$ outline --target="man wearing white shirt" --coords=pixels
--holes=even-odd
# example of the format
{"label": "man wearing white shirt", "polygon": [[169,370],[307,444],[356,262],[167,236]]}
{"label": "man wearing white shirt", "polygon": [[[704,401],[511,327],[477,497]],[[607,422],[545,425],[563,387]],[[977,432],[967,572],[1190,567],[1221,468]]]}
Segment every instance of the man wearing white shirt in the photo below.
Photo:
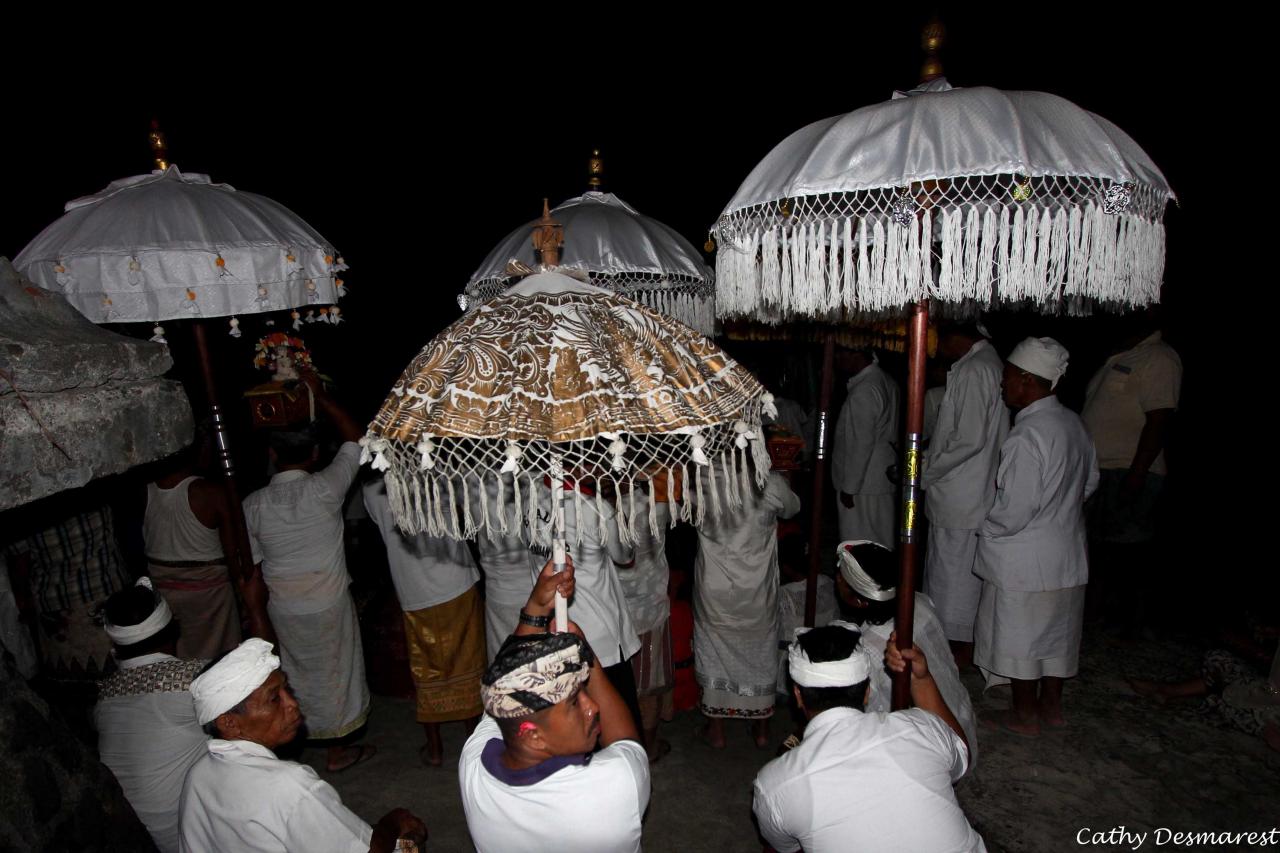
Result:
{"label": "man wearing white shirt", "polygon": [[500,650],[482,681],[486,715],[464,747],[459,764],[459,780],[468,828],[478,853],[637,853],[641,848],[641,821],[650,797],[649,762],[630,711],[604,673],[599,661],[572,623],[568,633],[548,635],[556,592],[573,599],[575,568],[571,562],[559,575],[549,560],[519,617],[521,624]]}
{"label": "man wearing white shirt", "polygon": [[882,370],[873,353],[859,350],[842,352],[839,367],[853,373],[847,384],[847,396],[836,423],[832,452],[832,479],[838,498],[837,509],[841,539],[887,542],[895,539],[896,483],[888,477],[888,470],[897,462],[893,444],[898,438],[899,410],[899,391],[897,383]]}
{"label": "man wearing white shirt", "polygon": [[533,587],[537,569],[531,566],[529,546],[518,534],[523,521],[515,505],[514,492],[519,481],[508,473],[485,478],[484,487],[470,490],[469,495],[473,517],[484,517],[481,502],[487,501],[491,512],[501,513],[509,521],[511,533],[503,533],[492,524],[476,536],[480,567],[484,575],[486,662],[491,663],[499,647],[517,626],[517,615]]}
{"label": "man wearing white shirt", "polygon": [[[280,653],[308,725],[308,737],[315,740],[335,740],[353,733],[366,723],[369,702],[360,635],[345,558],[343,504],[359,469],[361,427],[325,392],[313,373],[303,375],[313,392],[317,406],[333,422],[343,443],[330,465],[314,472],[320,450],[310,433],[274,433],[270,453],[279,471],[265,487],[254,492],[244,500],[244,511],[255,562],[260,561],[262,574],[270,593],[267,612],[279,638]],[[328,747],[328,770],[340,771],[369,757],[376,751],[372,746],[336,746]]]}
{"label": "man wearing white shirt", "polygon": [[957,801],[951,785],[966,772],[968,755],[964,732],[943,699],[918,647],[900,652],[891,638],[883,664],[898,672],[910,667],[913,708],[888,714],[863,712],[872,668],[881,667],[859,643],[859,633],[853,626],[839,622],[798,635],[788,654],[796,701],[808,721],[801,744],[767,764],[755,778],[753,808],[761,835],[777,853],[830,853],[852,850],[977,853],[987,850],[981,838],[970,826]]}
{"label": "man wearing white shirt", "polygon": [[180,810],[180,849],[183,853],[313,851],[340,853],[391,853],[400,837],[421,843],[427,834],[422,821],[403,809],[393,809],[372,828],[343,805],[337,792],[308,766],[278,759],[273,750],[295,739],[304,719],[269,644],[257,638],[245,641],[190,683],[197,720],[214,735],[204,756],[192,766],[182,790]]}
{"label": "man wearing white shirt", "polygon": [[99,684],[99,698],[94,710],[94,722],[99,735],[99,755],[119,782],[127,799],[162,853],[176,853],[178,846],[179,797],[187,772],[206,752],[207,736],[197,722],[189,684],[208,663],[204,660],[181,660],[174,656],[180,627],[173,619],[167,602],[154,591],[150,578],[141,578],[136,585],[112,595],[104,607],[104,628],[111,641],[119,670]]}
{"label": "man wearing white shirt", "polygon": [[393,584],[404,614],[405,635],[409,650],[411,672],[417,692],[417,718],[424,728],[427,742],[419,754],[426,764],[438,767],[442,761],[441,722],[464,720],[469,734],[481,714],[480,681],[486,664],[483,607],[476,585],[480,577],[466,542],[423,533],[407,537],[395,525],[386,491],[385,481],[380,477],[366,483],[363,488],[364,506],[382,534]]}
{"label": "man wearing white shirt", "polygon": [[927,452],[921,482],[926,494],[925,510],[930,522],[924,580],[945,634],[955,652],[957,665],[964,666],[972,662],[974,624],[982,582],[973,572],[978,543],[977,532],[995,498],[995,479],[1001,445],[1008,430],[1008,412],[1001,395],[1003,363],[989,342],[973,326],[958,326],[943,330],[937,345],[942,356],[956,360],[947,375],[945,390]]}
{"label": "man wearing white shirt", "polygon": [[1080,417],[1060,404],[1053,390],[1068,367],[1068,351],[1051,338],[1027,338],[1010,355],[1004,368],[1003,393],[1006,404],[1018,414],[1001,450],[995,501],[982,525],[975,571],[984,580],[975,628],[975,661],[987,674],[1012,681],[1012,709],[982,716],[985,723],[1021,734],[1036,735],[1044,727],[1064,727],[1061,700],[1064,679],[1077,674],[1088,564],[1083,504],[1098,486],[1098,468],[1093,443]]}

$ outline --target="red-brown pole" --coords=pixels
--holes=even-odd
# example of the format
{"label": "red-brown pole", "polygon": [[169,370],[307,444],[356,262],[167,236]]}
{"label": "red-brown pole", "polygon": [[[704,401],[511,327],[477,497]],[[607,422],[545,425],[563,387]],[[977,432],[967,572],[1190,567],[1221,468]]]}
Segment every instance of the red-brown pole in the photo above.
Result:
{"label": "red-brown pole", "polygon": [[236,553],[226,554],[230,580],[241,585],[247,609],[251,633],[275,644],[276,638],[265,609],[266,595],[264,581],[253,572],[254,566],[241,499],[236,486],[234,464],[230,448],[230,439],[225,416],[219,402],[204,321],[196,320],[193,324],[193,332],[211,415],[214,441],[231,523],[231,531]]}
{"label": "red-brown pole", "polygon": [[[913,642],[914,601],[918,561],[917,513],[921,511],[920,470],[926,367],[929,309],[928,300],[921,300],[914,308],[908,331],[908,377],[904,458],[902,471],[903,485],[900,548],[900,573],[897,588],[897,611],[895,622],[898,649],[909,649]],[[910,677],[909,670],[893,675],[892,710],[898,710],[910,707]]]}
{"label": "red-brown pole", "polygon": [[821,541],[824,501],[828,487],[826,474],[827,464],[827,438],[834,369],[834,334],[827,333],[824,343],[817,423],[811,503],[811,523],[809,545],[809,564],[806,585],[805,608],[805,626],[815,627],[817,588],[817,579],[822,562]]}

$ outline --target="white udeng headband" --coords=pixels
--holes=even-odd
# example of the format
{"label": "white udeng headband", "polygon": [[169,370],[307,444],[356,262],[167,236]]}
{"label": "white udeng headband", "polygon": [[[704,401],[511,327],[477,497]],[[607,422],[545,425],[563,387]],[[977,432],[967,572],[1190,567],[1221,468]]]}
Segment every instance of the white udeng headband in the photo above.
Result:
{"label": "white udeng headband", "polygon": [[[799,641],[800,636],[812,629],[799,627],[795,632],[796,640],[790,645],[788,653],[789,672],[794,682],[802,687],[819,688],[852,686],[869,678],[873,665],[870,653],[859,643],[849,658],[842,660],[816,663],[809,660]],[[858,627],[843,621],[828,623],[860,634]]]}
{"label": "white udeng headband", "polygon": [[848,549],[852,547],[866,544],[880,545],[870,540],[851,540],[840,543],[837,549],[838,562],[841,575],[853,590],[862,597],[874,601],[888,601],[896,597],[896,587],[882,590],[860,565],[856,558]]}
{"label": "white udeng headband", "polygon": [[253,693],[280,665],[280,659],[272,653],[272,644],[258,638],[250,638],[242,643],[189,684],[196,711],[198,723],[204,725],[216,719]]}
{"label": "white udeng headband", "polygon": [[[135,625],[117,626],[104,618],[104,631],[115,645],[130,645],[148,639],[163,630],[172,620],[172,613],[164,598],[156,595],[157,603],[151,614],[143,621]],[[138,579],[135,586],[143,587],[155,593],[150,577],[144,577]]]}

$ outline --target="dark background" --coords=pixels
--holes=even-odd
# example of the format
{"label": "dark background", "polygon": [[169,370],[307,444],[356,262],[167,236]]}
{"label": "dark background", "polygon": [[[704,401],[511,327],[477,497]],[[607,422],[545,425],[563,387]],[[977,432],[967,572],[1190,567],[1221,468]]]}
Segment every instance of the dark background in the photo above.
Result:
{"label": "dark background", "polygon": [[[700,18],[697,10],[630,6],[549,9],[520,19],[494,5],[467,23],[427,10],[416,18],[373,10],[358,23],[353,9],[324,21],[209,20],[157,36],[112,31],[81,50],[51,37],[41,53],[11,67],[0,171],[0,254],[11,258],[74,198],[152,168],[146,134],[152,117],[162,122],[173,163],[287,205],[333,242],[351,266],[343,327],[306,326],[303,335],[358,417],[368,418],[412,355],[459,313],[454,297],[497,240],[539,213],[543,196],[555,204],[586,189],[586,161],[593,147],[604,153],[607,190],[675,228],[697,246],[747,173],[786,135],[812,121],[875,102],[915,84],[922,56],[918,37],[931,9],[904,5],[892,10],[796,4],[768,7],[725,6]],[[1184,396],[1171,451],[1170,585],[1193,577],[1214,559],[1261,578],[1217,546],[1235,529],[1241,500],[1227,475],[1241,403],[1223,376],[1221,351],[1242,339],[1256,276],[1238,259],[1253,249],[1238,228],[1254,215],[1254,112],[1239,110],[1232,95],[1251,83],[1237,56],[1267,57],[1250,32],[1264,25],[1221,7],[1191,17],[1168,5],[1135,10],[1114,5],[941,5],[948,34],[943,62],[951,84],[1051,91],[1113,121],[1130,134],[1163,170],[1180,201],[1169,208],[1164,324],[1185,365]],[[1002,354],[1025,334],[1053,334],[1073,350],[1072,368],[1062,394],[1071,403],[1106,352],[1111,321],[1001,315],[995,331]],[[250,347],[263,328],[255,318],[242,318],[243,340],[214,334],[220,368],[231,384],[253,382]],[[192,365],[184,323],[166,323],[178,365]],[[768,354],[729,344],[750,362]]]}

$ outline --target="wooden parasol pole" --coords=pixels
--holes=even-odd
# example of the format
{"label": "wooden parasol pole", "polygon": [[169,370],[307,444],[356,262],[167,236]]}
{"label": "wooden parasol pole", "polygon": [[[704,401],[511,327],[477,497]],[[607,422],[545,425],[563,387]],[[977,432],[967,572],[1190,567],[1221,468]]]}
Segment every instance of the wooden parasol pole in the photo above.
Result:
{"label": "wooden parasol pole", "polygon": [[[897,588],[896,641],[899,649],[911,649],[913,642],[914,601],[919,558],[918,515],[922,510],[920,486],[920,471],[929,310],[928,299],[923,299],[914,306],[908,329],[908,375],[906,423],[902,472],[903,484],[900,543],[900,570]],[[921,70],[921,84],[942,76],[942,65],[939,56],[946,31],[936,17],[926,25],[922,35],[922,46],[927,56]],[[892,710],[910,707],[910,667],[902,672],[893,674]],[[927,204],[921,215],[930,216]]]}
{"label": "wooden parasol pole", "polygon": [[816,613],[817,580],[823,558],[821,541],[824,501],[828,486],[826,473],[827,469],[827,436],[829,423],[834,369],[834,334],[827,331],[823,345],[823,357],[821,374],[811,498],[811,518],[809,544],[809,563],[806,585],[804,625],[815,628]]}

